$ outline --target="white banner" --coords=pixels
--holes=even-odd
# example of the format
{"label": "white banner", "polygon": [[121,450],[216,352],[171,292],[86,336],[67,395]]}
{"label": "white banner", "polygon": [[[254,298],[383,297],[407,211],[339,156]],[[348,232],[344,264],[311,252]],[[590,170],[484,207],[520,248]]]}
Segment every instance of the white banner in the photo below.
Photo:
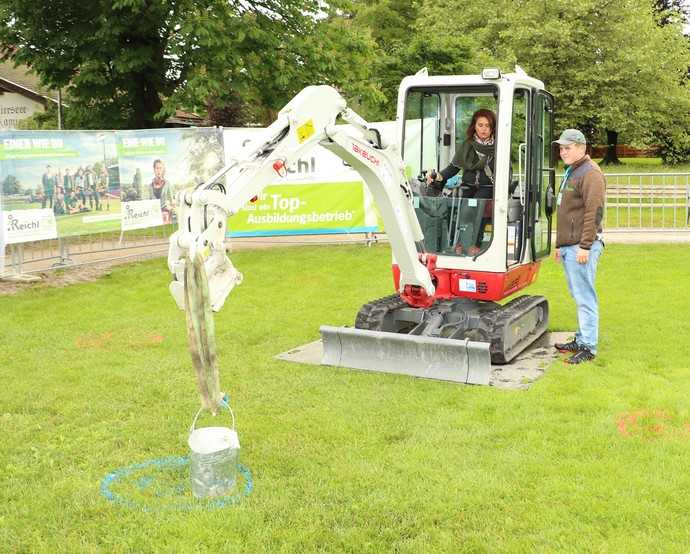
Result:
{"label": "white banner", "polygon": [[123,231],[163,225],[163,217],[160,202],[157,198],[150,200],[144,200],[125,202],[122,203],[121,213],[122,217],[122,229]]}
{"label": "white banner", "polygon": [[[287,168],[287,175],[283,178],[276,177],[272,185],[308,185],[323,186],[323,198],[326,199],[333,189],[328,189],[328,184],[361,182],[364,203],[365,227],[370,230],[376,229],[379,225],[377,213],[373,199],[360,174],[340,158],[323,147],[316,145]],[[251,144],[260,137],[264,129],[260,128],[232,128],[223,130],[223,140],[226,163],[246,155],[251,148],[259,145]],[[379,122],[370,125],[379,130],[384,142],[389,143],[395,140],[396,122]],[[323,211],[328,205],[328,200],[317,203]],[[283,190],[283,194],[290,197],[291,186]],[[297,225],[292,234],[303,234]],[[260,231],[257,225],[257,234],[270,234],[267,230]],[[251,232],[245,229],[243,236],[251,236]],[[242,210],[251,210],[253,206],[247,206]],[[286,230],[280,234],[291,234]],[[296,196],[298,188],[294,188]]]}
{"label": "white banner", "polygon": [[5,234],[5,244],[12,244],[57,238],[57,229],[55,216],[52,209],[30,209],[26,210],[12,210],[3,212],[3,221],[2,223]]}

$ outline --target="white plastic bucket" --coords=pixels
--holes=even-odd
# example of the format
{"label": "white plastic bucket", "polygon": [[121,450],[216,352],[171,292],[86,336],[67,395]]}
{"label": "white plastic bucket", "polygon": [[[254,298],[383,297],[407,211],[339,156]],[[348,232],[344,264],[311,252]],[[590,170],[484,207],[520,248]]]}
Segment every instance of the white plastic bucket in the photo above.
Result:
{"label": "white plastic bucket", "polygon": [[200,499],[218,497],[228,494],[236,485],[237,468],[240,446],[238,435],[234,429],[223,427],[213,427],[195,428],[196,422],[202,410],[198,411],[191,427],[188,443],[191,450],[190,459],[190,471],[192,492],[195,497]]}

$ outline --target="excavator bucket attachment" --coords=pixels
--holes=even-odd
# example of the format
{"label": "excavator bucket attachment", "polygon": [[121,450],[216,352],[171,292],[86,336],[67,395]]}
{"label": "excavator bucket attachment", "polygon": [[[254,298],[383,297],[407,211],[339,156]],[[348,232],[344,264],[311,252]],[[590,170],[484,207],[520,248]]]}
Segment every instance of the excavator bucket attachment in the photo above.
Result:
{"label": "excavator bucket attachment", "polygon": [[489,343],[415,335],[342,327],[320,326],[323,348],[322,364],[327,365],[398,374],[461,383],[488,385],[491,368]]}

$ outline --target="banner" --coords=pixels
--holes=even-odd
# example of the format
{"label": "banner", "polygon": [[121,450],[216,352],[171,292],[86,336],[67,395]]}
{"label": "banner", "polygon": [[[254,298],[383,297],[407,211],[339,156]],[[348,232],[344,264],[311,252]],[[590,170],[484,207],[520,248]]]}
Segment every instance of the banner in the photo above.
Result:
{"label": "banner", "polygon": [[176,220],[176,196],[178,191],[197,186],[223,167],[222,131],[218,128],[174,128],[115,132],[122,187],[120,201],[127,204],[129,212],[122,217],[122,229],[127,230],[170,223]]}
{"label": "banner", "polygon": [[0,176],[5,212],[13,212],[13,224],[22,226],[23,232],[8,229],[9,215],[4,218],[7,242],[24,242],[59,236],[80,235],[119,228],[120,218],[118,166],[113,133],[104,132],[68,131],[13,131],[2,134],[0,141]]}
{"label": "banner", "polygon": [[122,230],[131,230],[159,226],[164,224],[160,201],[156,199],[150,200],[143,200],[128,202],[122,202]]}
{"label": "banner", "polygon": [[[107,231],[142,229],[176,221],[176,195],[181,190],[195,187],[243,152],[263,129],[174,128],[128,131],[18,131],[0,132],[0,211],[1,230],[0,243],[9,244]],[[279,177],[265,188],[257,202],[246,206],[229,220],[229,236],[256,236],[374,232],[383,228],[371,196],[360,175],[338,157],[319,145],[288,167],[285,178]],[[373,124],[389,142],[393,139],[395,122]]]}
{"label": "banner", "polygon": [[251,203],[243,208],[229,220],[228,226],[230,237],[268,236],[310,234],[359,233],[376,231],[376,222],[366,218],[364,191],[361,180],[343,183],[327,183],[272,185],[266,188],[255,203]]}
{"label": "banner", "polygon": [[[381,227],[372,198],[360,175],[340,158],[324,148],[317,146],[289,166],[285,178],[276,176],[276,180],[265,189],[256,202],[245,206],[228,221],[228,236],[233,237],[321,234],[361,233],[378,231]],[[246,148],[251,148],[251,142],[263,129],[224,129],[223,140],[227,165]]]}
{"label": "banner", "polygon": [[[4,240],[6,244],[14,244],[23,242],[53,239],[58,237],[56,222],[52,209],[32,209],[28,210],[16,210],[2,211],[2,225],[4,232]],[[2,240],[0,240],[0,245],[3,245]]]}

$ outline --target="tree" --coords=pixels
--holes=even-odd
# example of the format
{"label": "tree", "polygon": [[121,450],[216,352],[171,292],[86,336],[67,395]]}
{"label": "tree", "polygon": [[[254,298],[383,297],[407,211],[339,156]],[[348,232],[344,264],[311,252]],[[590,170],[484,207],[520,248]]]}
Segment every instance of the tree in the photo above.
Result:
{"label": "tree", "polygon": [[4,58],[26,64],[39,75],[44,86],[65,89],[74,121],[82,128],[142,128],[158,126],[178,107],[204,112],[207,105],[218,111],[238,103],[241,108],[252,107],[248,114],[237,118],[263,124],[302,86],[319,80],[336,84],[364,96],[377,94],[375,88],[367,84],[365,69],[352,63],[353,57],[366,49],[367,38],[323,11],[317,0],[270,0],[239,2],[220,0],[98,0],[86,3],[76,0],[59,0],[47,3],[18,0],[0,0],[0,44]]}
{"label": "tree", "polygon": [[459,14],[451,20],[441,20],[439,32],[451,32],[454,26],[471,35],[480,52],[474,59],[510,67],[517,62],[532,75],[543,80],[556,99],[557,127],[581,127],[593,140],[607,134],[613,155],[619,135],[633,145],[653,144],[659,129],[682,128],[690,111],[690,95],[683,75],[690,61],[679,23],[659,28],[650,5],[633,0],[606,2],[591,0],[555,0],[548,2],[532,2],[525,0],[498,0],[488,7],[479,2],[460,2],[447,0],[436,12]]}
{"label": "tree", "polygon": [[688,4],[686,0],[652,0],[652,6],[655,12],[658,16],[658,23],[662,26],[682,20],[690,23],[690,4]]}
{"label": "tree", "polygon": [[467,72],[471,65],[473,46],[472,40],[461,33],[435,33],[433,19],[425,14],[434,13],[435,3],[425,4],[423,0],[364,0],[351,5],[352,17],[356,27],[369,32],[375,44],[375,48],[369,56],[373,70],[373,77],[380,86],[382,96],[380,104],[366,106],[365,111],[373,119],[393,119],[396,113],[398,88],[403,77],[414,74],[425,66],[431,74],[462,74]]}
{"label": "tree", "polygon": [[2,193],[6,195],[14,195],[19,194],[23,191],[21,185],[17,179],[14,175],[7,175],[2,183]]}

